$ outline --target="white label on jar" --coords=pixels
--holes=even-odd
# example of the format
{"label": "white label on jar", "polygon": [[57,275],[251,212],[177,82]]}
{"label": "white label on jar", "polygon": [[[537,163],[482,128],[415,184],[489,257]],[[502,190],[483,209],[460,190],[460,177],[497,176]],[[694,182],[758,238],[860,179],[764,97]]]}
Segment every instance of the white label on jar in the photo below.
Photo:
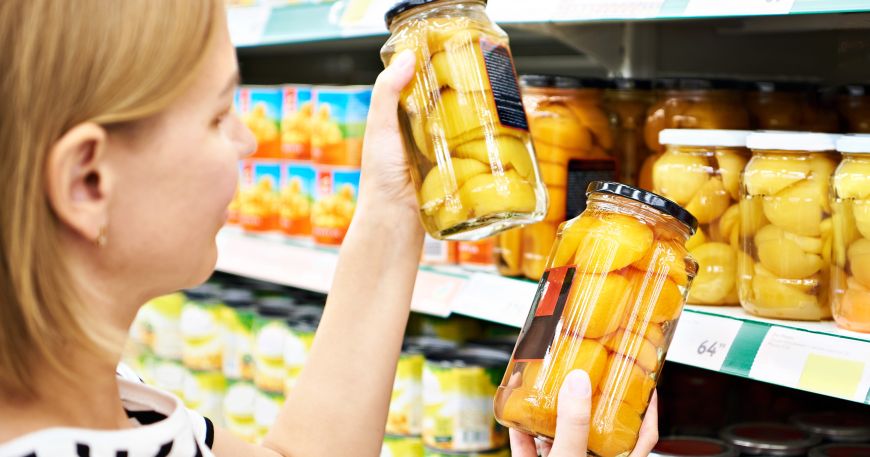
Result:
{"label": "white label on jar", "polygon": [[667,357],[671,361],[716,371],[720,370],[737,335],[742,325],[742,321],[684,311],[679,320]]}
{"label": "white label on jar", "polygon": [[683,13],[684,16],[716,16],[739,15],[767,15],[788,14],[791,10],[795,0],[691,0]]}

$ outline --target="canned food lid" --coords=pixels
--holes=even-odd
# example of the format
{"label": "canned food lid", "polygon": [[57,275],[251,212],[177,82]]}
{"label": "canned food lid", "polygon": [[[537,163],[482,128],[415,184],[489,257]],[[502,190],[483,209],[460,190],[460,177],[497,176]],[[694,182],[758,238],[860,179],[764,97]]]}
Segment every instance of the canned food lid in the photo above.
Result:
{"label": "canned food lid", "polygon": [[771,150],[802,151],[831,151],[835,150],[840,135],[831,134],[800,132],[772,131],[754,132],[748,136],[746,142],[749,149]]}
{"label": "canned food lid", "polygon": [[[388,29],[395,18],[395,17],[407,11],[435,2],[440,0],[404,0],[396,3],[385,14],[385,21]],[[486,5],[487,0],[470,0]]]}
{"label": "canned food lid", "polygon": [[653,85],[651,80],[644,79],[622,78],[616,78],[612,80],[612,87],[618,90],[647,90],[651,89]]}
{"label": "canned food lid", "polygon": [[870,134],[856,134],[852,135],[842,135],[837,141],[836,148],[839,152],[848,153],[870,153]]}
{"label": "canned food lid", "polygon": [[622,183],[603,181],[595,181],[590,183],[587,189],[587,197],[590,193],[597,192],[620,196],[634,200],[652,207],[657,210],[674,218],[689,228],[691,235],[697,230],[698,224],[697,220],[691,213],[672,201],[652,192],[639,189]]}
{"label": "canned food lid", "polygon": [[707,438],[687,436],[674,436],[662,438],[659,440],[650,456],[667,457],[738,457],[739,453],[734,447],[719,440]]}
{"label": "canned food lid", "polygon": [[811,449],[809,453],[809,457],[870,457],[870,444],[830,444]]}
{"label": "canned food lid", "polygon": [[820,435],[832,441],[839,442],[863,442],[870,441],[870,416],[845,412],[831,412],[808,413],[796,415],[791,418],[791,422],[803,430]]}
{"label": "canned food lid", "polygon": [[227,305],[231,307],[236,308],[251,306],[255,299],[253,292],[247,289],[225,289],[221,295],[221,300]]}
{"label": "canned food lid", "polygon": [[289,316],[293,309],[294,305],[294,301],[287,297],[269,297],[259,300],[257,306],[257,310],[259,314],[268,317],[281,317],[285,318]]}
{"label": "canned food lid", "polygon": [[546,88],[569,89],[596,88],[605,88],[609,85],[607,81],[599,78],[579,78],[570,76],[538,74],[526,74],[520,76],[520,85],[527,87]]}
{"label": "canned food lid", "polygon": [[722,439],[738,448],[743,453],[749,455],[796,456],[805,454],[809,448],[818,445],[821,441],[820,437],[802,430],[796,427],[777,423],[744,423],[725,428],[719,433]]}
{"label": "canned food lid", "polygon": [[410,353],[414,353],[433,354],[441,352],[446,352],[453,351],[459,346],[455,342],[432,337],[427,337],[412,337],[406,338],[403,344],[403,352]]}
{"label": "canned food lid", "polygon": [[660,132],[659,139],[661,144],[668,145],[693,146],[728,147],[746,147],[746,139],[753,131],[743,130],[725,130],[683,129],[665,129]]}

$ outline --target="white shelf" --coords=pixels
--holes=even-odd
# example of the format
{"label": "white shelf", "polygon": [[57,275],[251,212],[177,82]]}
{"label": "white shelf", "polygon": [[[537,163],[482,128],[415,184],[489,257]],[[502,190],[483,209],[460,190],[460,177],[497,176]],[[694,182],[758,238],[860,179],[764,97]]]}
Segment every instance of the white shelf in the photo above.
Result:
{"label": "white shelf", "polygon": [[[667,357],[671,361],[863,403],[870,404],[870,335],[838,329],[832,322],[801,322],[765,319],[749,315],[738,307],[716,307],[686,306]],[[412,303],[412,311],[443,317],[455,313],[519,328],[523,325],[536,290],[536,283],[508,278],[488,273],[477,273],[454,267],[420,267]],[[306,241],[292,241],[276,235],[250,235],[233,228],[226,228],[218,236],[219,255],[217,269],[229,273],[320,292],[329,292],[338,259],[338,249],[317,247]]]}

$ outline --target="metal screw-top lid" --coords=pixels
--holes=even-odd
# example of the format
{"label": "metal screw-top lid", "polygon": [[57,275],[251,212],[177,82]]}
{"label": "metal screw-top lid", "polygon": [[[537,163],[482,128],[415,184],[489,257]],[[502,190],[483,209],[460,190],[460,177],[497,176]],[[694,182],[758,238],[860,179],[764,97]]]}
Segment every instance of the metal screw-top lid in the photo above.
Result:
{"label": "metal screw-top lid", "polygon": [[870,457],[870,444],[831,444],[817,447],[810,450],[808,457]]}
{"label": "metal screw-top lid", "polygon": [[801,456],[806,454],[808,450],[822,441],[821,437],[786,424],[770,423],[745,423],[731,426],[724,429],[720,432],[720,438],[739,449],[745,455],[786,456]]}
{"label": "metal screw-top lid", "polygon": [[661,438],[650,455],[652,457],[684,457],[688,456],[703,457],[738,457],[739,453],[734,447],[722,441],[708,438],[688,436],[674,436]]}
{"label": "metal screw-top lid", "polygon": [[587,189],[587,195],[597,192],[624,197],[640,202],[676,219],[690,229],[690,234],[694,234],[698,226],[697,220],[691,213],[672,201],[652,192],[639,189],[622,183],[603,181],[595,181],[590,183]]}
{"label": "metal screw-top lid", "polygon": [[805,431],[819,435],[830,441],[843,443],[848,442],[855,443],[870,442],[870,416],[846,412],[836,412],[830,411],[826,412],[799,414],[791,417],[790,421],[795,425]]}
{"label": "metal screw-top lid", "polygon": [[793,93],[814,91],[818,87],[812,83],[791,81],[755,81],[755,82],[746,83],[750,90],[762,93],[785,92]]}
{"label": "metal screw-top lid", "polygon": [[522,87],[545,88],[568,89],[582,89],[586,88],[593,89],[601,89],[606,88],[610,85],[606,80],[597,78],[581,78],[569,76],[557,75],[535,74],[524,74],[519,77],[520,83]]}
{"label": "metal screw-top lid", "polygon": [[[385,20],[387,28],[389,28],[396,17],[404,12],[435,2],[442,0],[404,0],[397,3],[385,13]],[[470,1],[474,1],[486,5],[488,0],[467,0]]]}
{"label": "metal screw-top lid", "polygon": [[293,310],[295,303],[291,298],[285,297],[267,297],[259,300],[257,304],[257,311],[261,316],[268,317],[285,318],[289,317]]}

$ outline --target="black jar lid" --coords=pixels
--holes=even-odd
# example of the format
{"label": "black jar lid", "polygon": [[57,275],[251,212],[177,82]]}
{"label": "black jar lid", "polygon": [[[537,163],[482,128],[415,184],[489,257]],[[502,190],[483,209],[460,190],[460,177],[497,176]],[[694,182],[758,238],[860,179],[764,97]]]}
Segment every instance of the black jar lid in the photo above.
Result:
{"label": "black jar lid", "polygon": [[744,423],[728,427],[720,432],[720,438],[739,449],[745,455],[785,456],[805,456],[809,449],[821,443],[821,437],[792,426],[776,423]]}
{"label": "black jar lid", "polygon": [[755,81],[747,83],[747,87],[752,91],[762,93],[786,92],[790,93],[809,92],[816,90],[817,86],[811,83],[806,82],[788,81],[776,81],[768,80],[766,81]]}
{"label": "black jar lid", "polygon": [[809,457],[870,457],[870,444],[829,444],[811,449],[809,453]]}
{"label": "black jar lid", "polygon": [[652,81],[647,79],[623,78],[615,78],[611,80],[611,88],[617,90],[648,90],[652,89],[653,85]]}
{"label": "black jar lid", "polygon": [[[398,2],[387,11],[385,15],[385,20],[387,28],[389,28],[396,17],[397,16],[405,12],[416,8],[422,6],[442,0],[404,0]],[[475,0],[486,5],[487,0]]]}
{"label": "black jar lid", "polygon": [[684,91],[707,90],[740,90],[745,88],[746,84],[740,81],[731,79],[715,79],[691,77],[665,77],[653,80],[653,88],[661,90],[680,90]]}
{"label": "black jar lid", "polygon": [[571,89],[602,89],[608,87],[608,81],[600,78],[584,78],[561,75],[535,74],[525,74],[519,76],[520,84],[525,87],[542,88]]}
{"label": "black jar lid", "polygon": [[791,417],[790,421],[798,427],[806,431],[819,435],[832,442],[870,442],[870,415],[847,412],[826,411],[822,412],[799,414]]}
{"label": "black jar lid", "polygon": [[661,457],[682,457],[686,456],[705,457],[738,457],[739,453],[734,447],[722,441],[703,437],[683,436],[673,436],[669,437],[664,437],[659,440],[650,456]]}
{"label": "black jar lid", "polygon": [[674,202],[654,193],[636,188],[622,183],[603,181],[595,181],[590,183],[587,189],[587,197],[590,193],[597,192],[628,198],[647,205],[676,219],[690,229],[690,234],[694,234],[698,226],[698,221],[691,213]]}

